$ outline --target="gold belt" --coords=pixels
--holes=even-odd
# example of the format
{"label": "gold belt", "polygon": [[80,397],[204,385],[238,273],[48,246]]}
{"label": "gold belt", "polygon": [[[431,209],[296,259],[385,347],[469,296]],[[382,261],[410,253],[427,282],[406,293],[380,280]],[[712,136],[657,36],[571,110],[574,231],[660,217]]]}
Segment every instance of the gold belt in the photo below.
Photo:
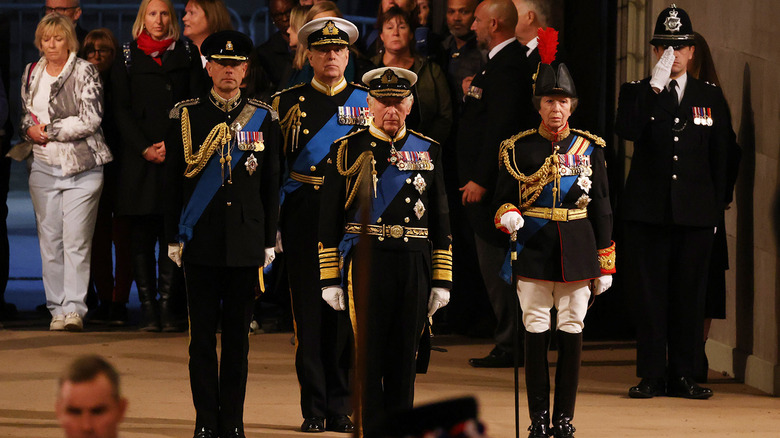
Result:
{"label": "gold belt", "polygon": [[303,183],[308,184],[315,185],[315,189],[324,183],[324,177],[319,177],[301,174],[296,172],[290,171],[289,177],[294,180]]}
{"label": "gold belt", "polygon": [[[366,234],[371,235],[378,236],[382,239],[386,237],[399,238],[405,237],[418,238],[428,238],[428,228],[423,228],[407,227],[399,225],[383,225],[367,225]],[[362,226],[357,223],[348,223],[345,227],[345,232],[352,234],[360,234]]]}
{"label": "gold belt", "polygon": [[522,213],[525,216],[563,222],[587,218],[587,209],[574,209],[556,208],[534,207],[530,207]]}

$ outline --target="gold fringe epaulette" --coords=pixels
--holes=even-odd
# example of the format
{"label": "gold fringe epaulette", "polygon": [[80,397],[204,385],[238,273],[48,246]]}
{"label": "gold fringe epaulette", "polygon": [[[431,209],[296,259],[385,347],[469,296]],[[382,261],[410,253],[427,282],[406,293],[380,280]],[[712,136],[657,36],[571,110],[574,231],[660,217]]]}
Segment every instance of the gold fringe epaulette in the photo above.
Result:
{"label": "gold fringe epaulette", "polygon": [[369,128],[361,128],[359,129],[351,132],[335,140],[333,143],[338,143],[350,137],[367,130]]}
{"label": "gold fringe epaulette", "polygon": [[533,134],[537,132],[537,129],[529,129],[518,133],[508,139],[504,140],[501,144],[499,150],[499,169],[503,164],[508,163],[508,155],[507,151],[514,147],[516,141],[522,138]]}
{"label": "gold fringe epaulette", "polygon": [[365,91],[369,91],[369,88],[362,84],[354,82],[350,82],[349,84],[357,88]]}
{"label": "gold fringe epaulette", "polygon": [[418,136],[423,138],[424,139],[432,142],[438,145],[440,143],[434,139],[424,135],[416,131],[410,129],[406,129],[410,132],[413,133]]}
{"label": "gold fringe epaulette", "polygon": [[588,138],[598,145],[602,147],[606,147],[606,143],[604,139],[587,131],[572,128],[571,131]]}
{"label": "gold fringe epaulette", "polygon": [[179,119],[181,116],[181,110],[186,107],[198,104],[200,101],[199,97],[194,99],[191,99],[182,101],[178,103],[170,110],[169,115],[169,119]]}

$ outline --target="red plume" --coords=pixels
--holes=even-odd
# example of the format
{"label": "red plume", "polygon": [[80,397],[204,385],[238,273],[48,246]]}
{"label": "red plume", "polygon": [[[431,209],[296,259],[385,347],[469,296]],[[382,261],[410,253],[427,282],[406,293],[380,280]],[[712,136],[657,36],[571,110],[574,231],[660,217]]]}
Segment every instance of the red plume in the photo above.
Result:
{"label": "red plume", "polygon": [[558,31],[551,27],[547,27],[547,31],[541,28],[538,29],[538,51],[541,58],[541,62],[545,64],[551,64],[555,59],[558,42]]}

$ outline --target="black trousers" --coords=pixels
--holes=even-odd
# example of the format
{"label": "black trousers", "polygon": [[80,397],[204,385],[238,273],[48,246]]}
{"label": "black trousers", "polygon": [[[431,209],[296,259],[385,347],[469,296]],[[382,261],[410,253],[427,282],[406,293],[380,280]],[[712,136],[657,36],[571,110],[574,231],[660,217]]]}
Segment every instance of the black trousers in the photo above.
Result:
{"label": "black trousers", "polygon": [[514,339],[518,334],[515,313],[518,302],[515,285],[506,283],[500,276],[500,272],[506,258],[507,248],[496,246],[488,242],[475,233],[475,241],[478,261],[490,302],[496,318],[496,326],[494,335],[496,346],[508,353],[514,352]]}
{"label": "black trousers", "polygon": [[[181,284],[177,277],[181,274],[175,263],[171,261],[167,255],[167,240],[164,235],[164,224],[162,215],[132,215],[127,217],[130,224],[130,231],[132,262],[132,267],[141,302],[155,300],[159,291],[161,298],[170,299],[181,292]],[[159,243],[159,250],[155,261],[155,248]]]}
{"label": "black trousers", "polygon": [[[416,374],[416,356],[427,315],[427,303],[431,288],[430,262],[426,255],[420,252],[382,250],[374,248],[371,252],[368,292],[368,315],[365,384],[362,399],[364,437],[369,438],[382,436],[385,414],[412,408],[414,397],[414,385]],[[350,262],[349,284],[347,290],[348,310],[353,317],[362,310],[360,300],[353,295],[360,285],[352,282],[357,280],[356,264]],[[360,329],[353,320],[353,329]]]}
{"label": "black trousers", "polygon": [[[243,431],[243,409],[247,382],[249,340],[248,336],[253,307],[254,287],[258,281],[258,269],[254,267],[219,267],[189,264],[185,264],[185,272],[190,322],[189,370],[191,387],[196,415],[196,428],[207,427],[216,431],[238,428]],[[221,320],[221,354],[218,360],[216,336],[217,327]]]}
{"label": "black trousers", "polygon": [[310,187],[304,186],[286,198],[280,226],[290,289],[296,341],[295,363],[301,394],[301,411],[304,418],[349,415],[351,411],[349,372],[351,366],[350,327],[348,316],[345,312],[336,312],[323,300],[319,279],[318,236],[317,218],[319,213],[319,196]]}
{"label": "black trousers", "polygon": [[703,335],[704,301],[714,229],[710,227],[692,227],[672,225],[655,225],[628,221],[625,225],[624,244],[618,251],[623,268],[623,276],[629,291],[634,294],[636,307],[635,319],[637,328],[637,376],[644,378],[693,377],[703,354]]}

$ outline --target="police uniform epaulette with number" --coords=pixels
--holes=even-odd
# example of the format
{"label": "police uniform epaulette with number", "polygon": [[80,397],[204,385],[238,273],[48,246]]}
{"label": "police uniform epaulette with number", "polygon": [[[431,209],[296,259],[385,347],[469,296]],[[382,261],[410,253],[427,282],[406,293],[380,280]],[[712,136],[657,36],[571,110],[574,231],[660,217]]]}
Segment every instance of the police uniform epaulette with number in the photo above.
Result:
{"label": "police uniform epaulette with number", "polygon": [[355,87],[365,91],[369,91],[369,88],[362,84],[354,82],[350,82],[351,85]]}
{"label": "police uniform epaulette with number", "polygon": [[246,101],[251,105],[268,110],[272,117],[272,120],[278,120],[278,113],[271,106],[260,100],[252,98],[250,98]]}
{"label": "police uniform epaulette with number", "polygon": [[169,119],[179,119],[181,114],[181,109],[185,107],[195,105],[200,102],[200,98],[191,99],[182,101],[178,103],[170,110],[169,115]]}
{"label": "police uniform epaulette with number", "polygon": [[571,131],[581,135],[588,138],[598,145],[602,147],[602,148],[607,146],[604,140],[600,137],[590,133],[590,132],[572,128]]}
{"label": "police uniform epaulette with number", "polygon": [[436,144],[440,144],[439,142],[414,130],[408,129],[409,132],[413,133],[418,136],[426,140]]}

